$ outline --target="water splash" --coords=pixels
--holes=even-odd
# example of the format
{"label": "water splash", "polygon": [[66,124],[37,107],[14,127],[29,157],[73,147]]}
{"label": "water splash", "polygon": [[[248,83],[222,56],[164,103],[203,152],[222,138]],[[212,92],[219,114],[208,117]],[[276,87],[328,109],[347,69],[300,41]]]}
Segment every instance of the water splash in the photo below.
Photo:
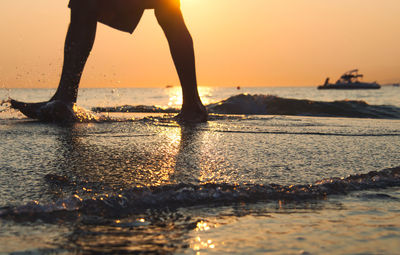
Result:
{"label": "water splash", "polygon": [[11,99],[9,97],[8,99],[2,100],[0,102],[0,112],[10,111],[9,110],[11,109],[11,105],[10,103]]}

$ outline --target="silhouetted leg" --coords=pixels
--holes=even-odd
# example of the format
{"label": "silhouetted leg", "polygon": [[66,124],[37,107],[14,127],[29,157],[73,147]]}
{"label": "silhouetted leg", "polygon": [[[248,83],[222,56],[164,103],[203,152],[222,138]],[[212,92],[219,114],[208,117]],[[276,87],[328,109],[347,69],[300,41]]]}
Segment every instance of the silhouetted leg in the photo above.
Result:
{"label": "silhouetted leg", "polygon": [[57,91],[51,100],[61,100],[67,103],[75,103],[77,99],[79,84],[84,67],[91,50],[94,43],[97,24],[97,18],[95,10],[91,10],[87,8],[81,8],[77,7],[71,9],[71,19],[66,38],[64,50],[64,62],[60,82]]}
{"label": "silhouetted leg", "polygon": [[93,45],[96,31],[97,21],[97,16],[95,6],[87,4],[88,2],[83,1],[71,7],[71,20],[66,38],[64,50],[64,61],[62,73],[57,91],[50,101],[37,103],[28,103],[11,100],[11,106],[16,109],[20,110],[25,116],[46,121],[73,121],[76,119],[72,107],[77,99],[78,88],[83,69]]}
{"label": "silhouetted leg", "polygon": [[48,102],[32,103],[20,102],[15,100],[11,100],[11,107],[19,110],[28,117],[48,121],[69,121],[75,119],[72,109],[73,104],[77,99],[78,88],[83,69],[93,45],[96,31],[97,21],[96,11],[93,7],[91,8],[82,1],[82,5],[76,5],[71,8],[71,20],[67,34],[64,51],[64,61],[62,73],[58,88],[54,96]]}
{"label": "silhouetted leg", "polygon": [[198,93],[195,66],[195,58],[192,38],[185,24],[179,5],[171,4],[165,4],[156,8],[155,9],[155,15],[167,38],[169,44],[170,50],[181,84],[183,95],[183,103],[181,113],[177,116],[179,120],[190,122],[202,122],[207,121],[207,112],[201,101]]}

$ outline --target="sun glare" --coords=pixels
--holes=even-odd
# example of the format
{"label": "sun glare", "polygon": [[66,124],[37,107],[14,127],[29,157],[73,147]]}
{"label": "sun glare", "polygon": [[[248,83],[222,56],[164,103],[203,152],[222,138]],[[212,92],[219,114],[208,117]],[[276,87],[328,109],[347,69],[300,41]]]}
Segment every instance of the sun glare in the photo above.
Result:
{"label": "sun glare", "polygon": [[[175,87],[168,88],[167,91],[169,99],[168,106],[169,107],[174,107],[179,108],[182,104],[183,103],[182,98],[182,90],[180,86],[173,86]],[[202,103],[206,105],[211,103],[211,100],[213,89],[212,87],[205,87],[199,86],[198,89],[199,95],[202,101]]]}

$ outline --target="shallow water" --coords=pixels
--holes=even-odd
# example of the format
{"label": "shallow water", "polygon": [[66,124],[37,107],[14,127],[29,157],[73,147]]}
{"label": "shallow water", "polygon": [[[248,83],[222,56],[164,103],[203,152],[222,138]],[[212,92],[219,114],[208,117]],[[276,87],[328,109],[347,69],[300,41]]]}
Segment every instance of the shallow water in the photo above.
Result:
{"label": "shallow water", "polygon": [[[199,87],[199,92],[204,104],[211,104],[241,93],[253,94],[272,95],[283,98],[306,99],[320,101],[351,100],[360,100],[365,101],[372,105],[391,105],[400,107],[400,88],[391,86],[384,86],[379,90],[317,90],[316,87],[242,87],[239,91],[234,87],[219,88],[213,87]],[[78,105],[89,109],[93,107],[107,107],[121,105],[153,105],[165,107],[180,107],[181,103],[181,91],[180,87],[173,87],[171,88],[104,88],[100,89],[94,88],[83,88],[79,90]],[[0,98],[5,99],[9,97],[24,101],[31,101],[31,102],[48,100],[54,93],[56,89],[10,89],[0,88]]]}
{"label": "shallow water", "polygon": [[[191,126],[182,126],[173,121],[172,115],[137,113],[113,113],[108,116],[118,120],[60,125],[27,120],[16,112],[6,110],[0,113],[0,138],[2,142],[0,164],[0,253],[80,253],[243,254],[396,254],[400,248],[400,189],[400,151],[400,119],[372,119],[270,115],[212,115],[208,123]],[[82,105],[87,107],[124,105],[124,100],[112,99],[108,105],[101,103],[104,98],[86,100],[84,95]],[[143,97],[141,104],[156,105],[154,97],[167,98],[164,93]],[[9,91],[12,96],[30,97],[33,91]],[[43,100],[51,91],[43,90],[36,100]],[[301,97],[313,100],[323,100],[315,97]],[[170,106],[167,99],[161,106]],[[128,99],[125,104],[134,105]]]}

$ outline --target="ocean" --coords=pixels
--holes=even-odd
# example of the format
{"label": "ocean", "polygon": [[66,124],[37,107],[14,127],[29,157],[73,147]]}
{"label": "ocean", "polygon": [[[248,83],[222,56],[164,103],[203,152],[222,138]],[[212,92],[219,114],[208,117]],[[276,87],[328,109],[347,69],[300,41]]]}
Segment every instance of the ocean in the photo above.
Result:
{"label": "ocean", "polygon": [[314,87],[254,87],[198,88],[210,114],[210,120],[206,123],[187,125],[176,123],[173,118],[181,104],[180,88],[120,88],[80,89],[77,105],[89,116],[76,123],[44,123],[28,119],[9,107],[8,98],[31,102],[48,100],[55,89],[0,89],[0,254],[260,254],[400,254],[400,87],[384,86],[379,90],[318,90]]}

